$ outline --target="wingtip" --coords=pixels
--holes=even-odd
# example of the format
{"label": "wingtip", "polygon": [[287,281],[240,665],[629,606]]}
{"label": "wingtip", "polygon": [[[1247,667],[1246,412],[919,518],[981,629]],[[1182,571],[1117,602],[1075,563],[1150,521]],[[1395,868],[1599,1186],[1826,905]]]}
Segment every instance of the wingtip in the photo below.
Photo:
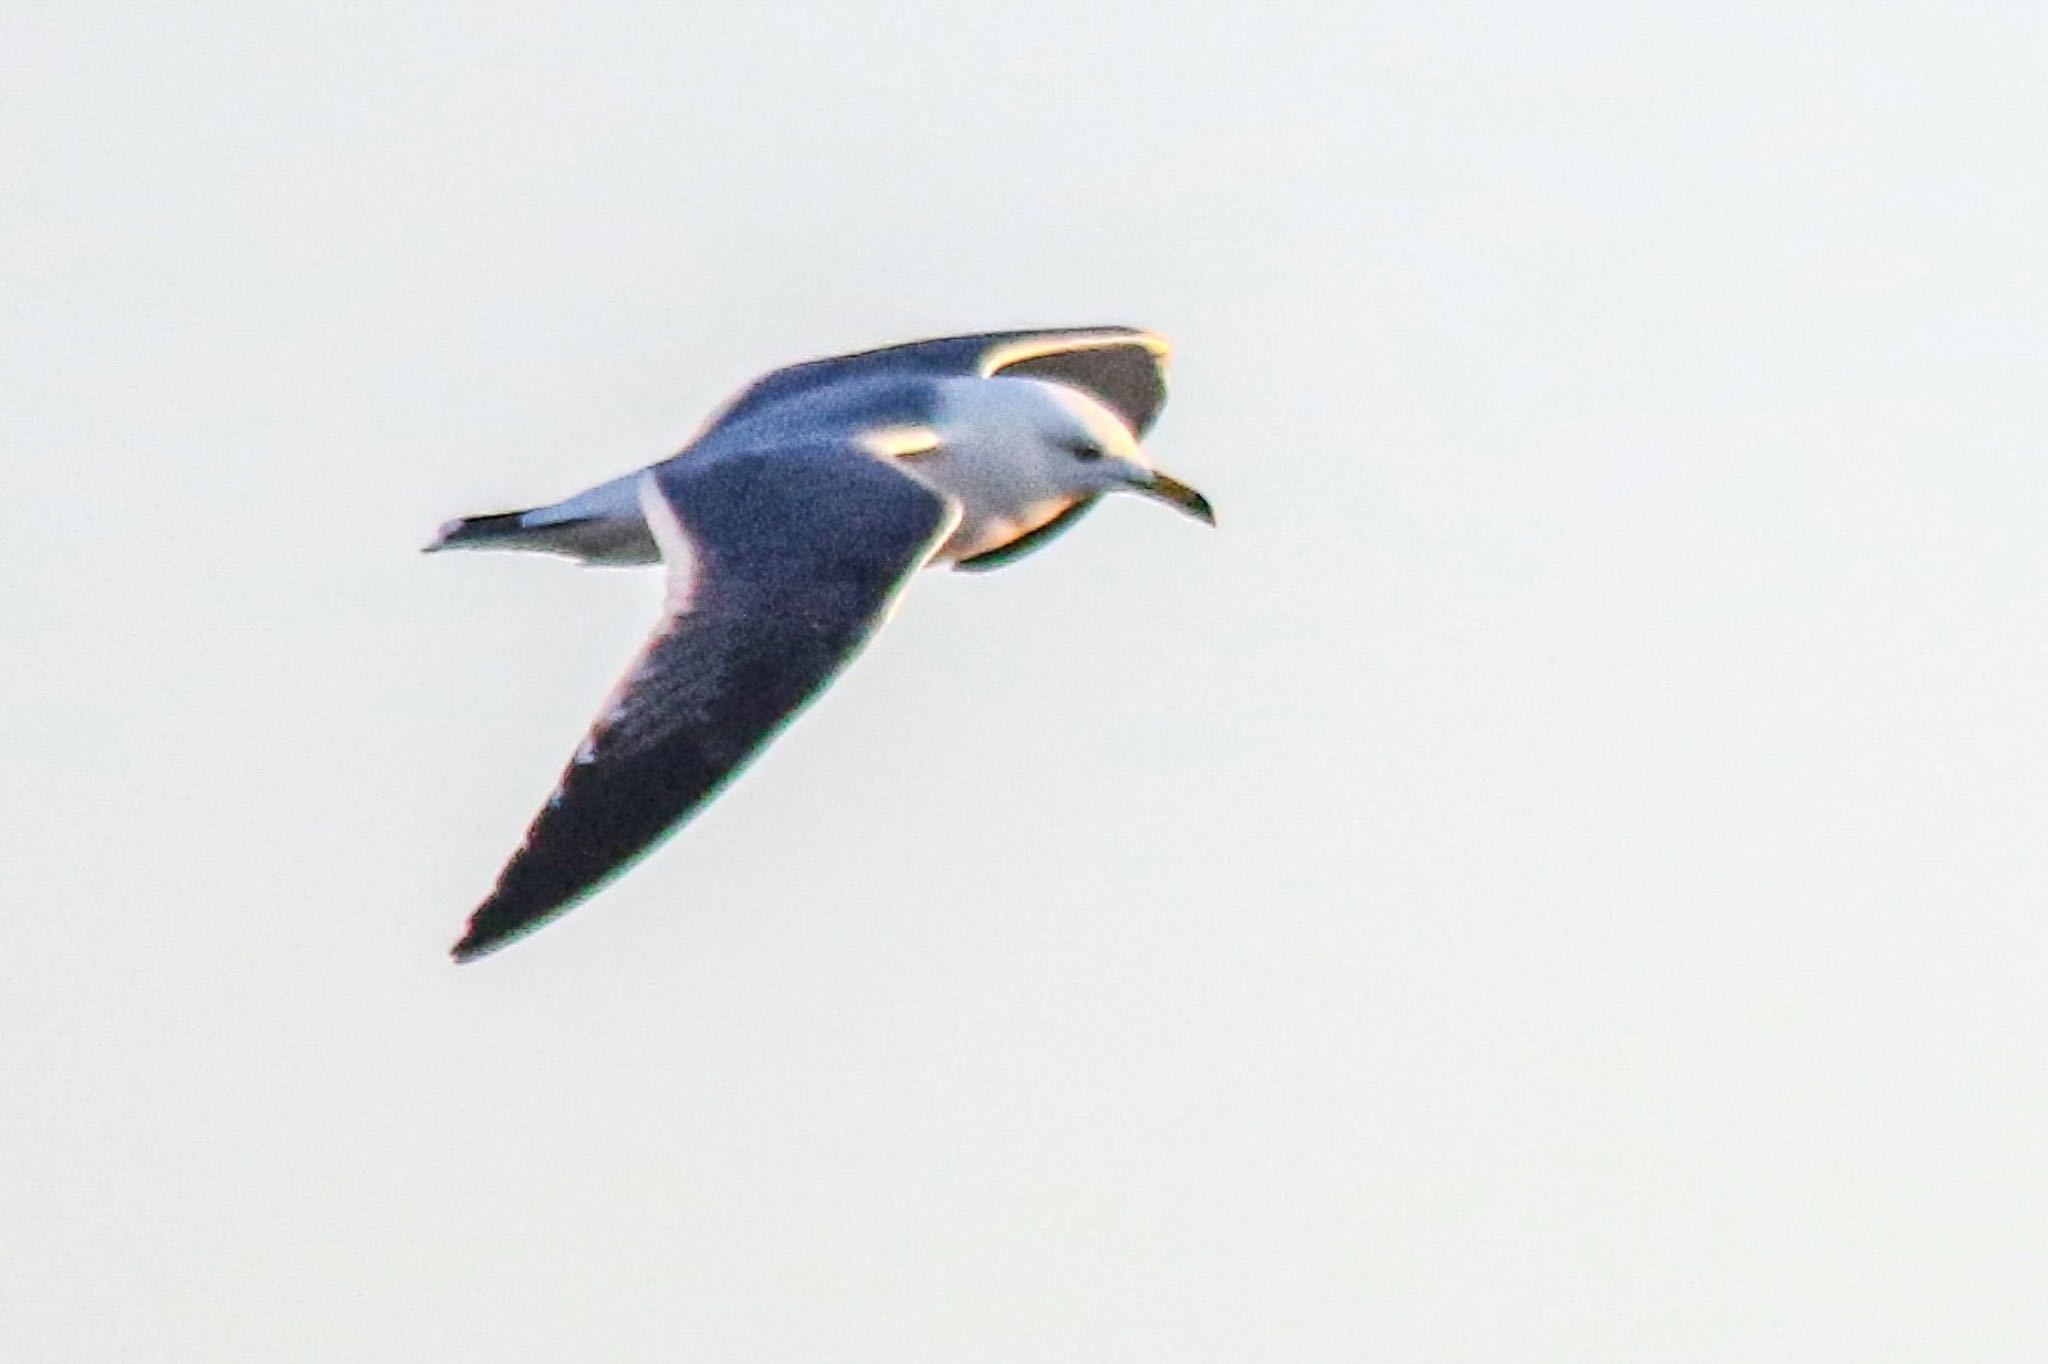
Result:
{"label": "wingtip", "polygon": [[481,906],[477,912],[473,912],[464,926],[462,936],[449,948],[449,956],[454,963],[463,964],[488,954],[504,944],[508,939],[506,935],[485,932],[480,924]]}
{"label": "wingtip", "polygon": [[473,916],[462,937],[448,950],[450,957],[455,964],[464,964],[490,954],[517,938],[520,934],[490,933],[480,930]]}
{"label": "wingtip", "polygon": [[464,964],[495,953],[524,938],[554,918],[566,905],[524,920],[507,922],[499,911],[500,903],[494,896],[478,907],[467,923],[462,937],[450,948],[449,955],[455,964]]}

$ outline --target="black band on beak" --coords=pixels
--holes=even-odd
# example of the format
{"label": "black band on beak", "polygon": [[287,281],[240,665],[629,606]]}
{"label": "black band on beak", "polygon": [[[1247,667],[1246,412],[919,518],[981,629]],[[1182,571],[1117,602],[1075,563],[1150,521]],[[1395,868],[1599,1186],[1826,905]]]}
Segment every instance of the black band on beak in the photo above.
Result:
{"label": "black band on beak", "polygon": [[1171,505],[1212,526],[1216,524],[1214,511],[1208,500],[1197,490],[1162,472],[1152,471],[1147,480],[1136,484],[1137,489]]}

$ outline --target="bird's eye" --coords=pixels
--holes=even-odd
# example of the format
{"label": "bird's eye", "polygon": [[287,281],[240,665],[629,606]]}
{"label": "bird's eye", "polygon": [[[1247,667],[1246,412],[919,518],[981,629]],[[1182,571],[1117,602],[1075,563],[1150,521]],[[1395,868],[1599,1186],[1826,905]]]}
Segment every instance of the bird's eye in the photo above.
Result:
{"label": "bird's eye", "polygon": [[1085,462],[1098,460],[1104,457],[1105,451],[1099,446],[1090,442],[1081,441],[1067,445],[1068,449],[1075,459]]}

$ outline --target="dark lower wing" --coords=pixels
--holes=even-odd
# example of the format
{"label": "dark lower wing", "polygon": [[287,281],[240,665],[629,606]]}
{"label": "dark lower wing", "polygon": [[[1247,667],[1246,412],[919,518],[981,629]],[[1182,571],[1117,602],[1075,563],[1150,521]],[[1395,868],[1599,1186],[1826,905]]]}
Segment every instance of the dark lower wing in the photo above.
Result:
{"label": "dark lower wing", "polygon": [[885,617],[892,598],[957,519],[955,508],[895,470],[852,447],[828,445],[675,462],[647,475],[655,481],[643,496],[680,596],[625,676],[452,954],[460,961],[483,955],[540,926],[623,870],[714,795],[857,653]]}

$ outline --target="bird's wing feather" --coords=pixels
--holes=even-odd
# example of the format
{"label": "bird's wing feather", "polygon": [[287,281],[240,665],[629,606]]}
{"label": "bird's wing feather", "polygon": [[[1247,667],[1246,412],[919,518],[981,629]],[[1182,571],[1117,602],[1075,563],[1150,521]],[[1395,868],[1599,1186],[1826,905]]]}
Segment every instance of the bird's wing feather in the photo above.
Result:
{"label": "bird's wing feather", "polygon": [[1165,368],[1170,348],[1162,337],[1134,327],[1100,327],[1004,331],[925,340],[801,363],[772,372],[742,391],[707,423],[706,434],[759,415],[790,400],[814,398],[822,389],[843,383],[910,373],[965,377],[1003,375],[1038,378],[1064,383],[1090,393],[1120,414],[1136,434],[1143,435],[1156,417],[1166,397]]}
{"label": "bird's wing feather", "polygon": [[1032,378],[1062,383],[1089,393],[1117,413],[1138,437],[1146,434],[1165,402],[1167,394],[1166,369],[1169,351],[1164,338],[1132,329],[1094,329],[1075,332],[1020,334],[991,349],[986,362],[988,374]]}
{"label": "bird's wing feather", "polygon": [[825,444],[665,464],[646,475],[641,498],[672,577],[665,616],[615,690],[453,953],[461,961],[489,952],[543,924],[622,870],[715,794],[857,653],[884,619],[905,581],[958,522],[959,507],[849,444]]}

